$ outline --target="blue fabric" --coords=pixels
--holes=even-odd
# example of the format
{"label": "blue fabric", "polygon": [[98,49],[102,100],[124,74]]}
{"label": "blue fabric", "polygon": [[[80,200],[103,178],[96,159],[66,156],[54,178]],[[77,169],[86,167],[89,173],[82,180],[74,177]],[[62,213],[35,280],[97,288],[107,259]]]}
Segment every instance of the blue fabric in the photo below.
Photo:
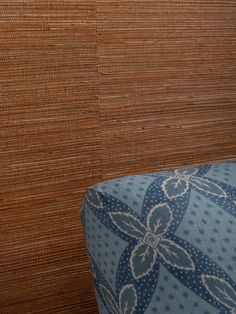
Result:
{"label": "blue fabric", "polygon": [[106,181],[88,189],[81,211],[81,219],[83,224],[91,271],[100,313],[105,314],[150,314],[155,313],[184,314],[236,314],[236,168],[236,160],[217,164],[132,176]]}

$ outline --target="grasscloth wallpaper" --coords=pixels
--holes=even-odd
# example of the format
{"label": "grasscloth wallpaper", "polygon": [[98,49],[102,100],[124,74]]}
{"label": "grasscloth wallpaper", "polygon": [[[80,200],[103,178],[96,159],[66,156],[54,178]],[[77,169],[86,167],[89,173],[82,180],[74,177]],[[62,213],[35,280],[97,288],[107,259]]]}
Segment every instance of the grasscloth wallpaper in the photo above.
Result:
{"label": "grasscloth wallpaper", "polygon": [[99,181],[117,176],[189,164],[236,158],[236,2],[228,0],[191,0],[139,1],[63,0],[1,0],[0,5],[0,100],[1,107],[0,194],[0,314],[40,313],[49,314],[73,313],[90,314],[97,313],[86,257],[79,216],[79,209],[83,194],[87,187]]}

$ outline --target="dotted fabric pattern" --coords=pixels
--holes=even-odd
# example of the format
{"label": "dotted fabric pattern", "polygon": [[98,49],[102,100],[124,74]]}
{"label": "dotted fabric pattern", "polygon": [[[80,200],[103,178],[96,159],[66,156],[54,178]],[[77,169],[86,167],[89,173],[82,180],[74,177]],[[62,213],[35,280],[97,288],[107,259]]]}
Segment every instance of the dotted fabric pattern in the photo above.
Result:
{"label": "dotted fabric pattern", "polygon": [[216,179],[216,178],[222,182],[223,182],[232,186],[236,187],[235,177],[236,169],[236,163],[220,163],[222,164],[217,164],[213,165],[206,175],[206,177],[214,179]]}
{"label": "dotted fabric pattern", "polygon": [[153,295],[150,303],[145,313],[155,314],[172,313],[179,313],[177,312],[192,314],[200,314],[198,313],[207,314],[215,314],[216,312],[215,308],[206,302],[202,300],[199,296],[187,288],[182,284],[171,274],[162,266],[160,268],[160,276],[158,281],[158,285]]}
{"label": "dotted fabric pattern", "polygon": [[114,198],[119,197],[125,205],[126,204],[130,208],[134,210],[137,214],[141,214],[142,205],[147,189],[150,185],[156,178],[149,176],[136,176],[129,176],[122,178],[110,181],[106,181],[97,185],[95,188],[114,197]]}
{"label": "dotted fabric pattern", "polygon": [[221,208],[205,197],[200,195],[197,191],[193,191],[191,200],[190,201],[184,217],[176,233],[180,237],[188,237],[188,242],[209,256],[212,260],[216,261],[219,266],[223,268],[226,267],[227,272],[230,276],[235,277],[236,255],[236,241],[232,241],[236,239],[236,232],[235,221],[229,213],[223,212]]}
{"label": "dotted fabric pattern", "polygon": [[127,246],[126,242],[120,239],[107,228],[99,222],[95,215],[88,209],[86,212],[86,243],[89,251],[91,255],[96,262],[98,266],[103,274],[107,279],[113,291],[115,292],[115,287],[116,273],[119,261],[119,257]]}
{"label": "dotted fabric pattern", "polygon": [[106,181],[98,184],[87,191],[81,211],[81,219],[84,226],[85,238],[88,251],[90,267],[96,293],[100,314],[165,314],[236,314],[236,161],[217,164],[132,176]]}

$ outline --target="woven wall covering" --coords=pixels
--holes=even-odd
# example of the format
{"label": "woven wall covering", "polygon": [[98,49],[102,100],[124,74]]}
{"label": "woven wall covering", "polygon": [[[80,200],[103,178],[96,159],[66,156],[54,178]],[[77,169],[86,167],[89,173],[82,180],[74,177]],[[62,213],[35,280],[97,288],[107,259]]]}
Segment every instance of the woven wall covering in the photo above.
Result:
{"label": "woven wall covering", "polygon": [[228,0],[162,1],[140,1],[62,0],[58,1],[3,0],[0,4],[0,41],[1,151],[0,155],[1,207],[0,213],[1,227],[0,262],[0,312],[4,314],[17,313],[79,313],[92,314],[97,312],[87,264],[78,212],[85,189],[96,182],[116,176],[188,164],[232,158],[236,156],[236,104],[235,29],[236,3]]}

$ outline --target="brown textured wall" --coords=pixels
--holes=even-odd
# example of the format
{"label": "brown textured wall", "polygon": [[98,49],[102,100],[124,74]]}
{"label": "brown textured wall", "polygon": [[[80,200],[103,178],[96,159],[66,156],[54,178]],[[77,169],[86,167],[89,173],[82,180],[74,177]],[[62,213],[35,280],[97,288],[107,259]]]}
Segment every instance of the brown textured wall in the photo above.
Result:
{"label": "brown textured wall", "polygon": [[161,0],[156,1],[98,0],[98,23],[99,35],[98,39],[99,57],[100,99],[102,142],[103,174],[107,177],[141,169],[149,170],[162,167],[220,159],[236,155],[236,44],[235,40],[236,30],[236,2],[220,0],[171,1]]}
{"label": "brown textured wall", "polygon": [[87,265],[79,216],[79,209],[83,193],[87,186],[106,178],[133,173],[195,163],[236,157],[236,2],[228,0],[163,1],[93,0],[1,0],[0,5],[0,88],[1,119],[0,184],[0,219],[1,223],[0,258],[0,314],[20,313],[65,314],[77,313],[92,314],[97,313]]}
{"label": "brown textured wall", "polygon": [[101,179],[100,142],[97,133],[98,125],[98,108],[97,51],[95,9],[93,1],[44,1],[13,1],[0,1],[0,74],[1,114],[1,163],[0,172],[1,194],[0,227],[1,231],[0,248],[0,314],[56,313],[92,313],[91,307],[94,301],[83,244],[81,228],[79,220],[79,208],[83,192],[87,186]]}

